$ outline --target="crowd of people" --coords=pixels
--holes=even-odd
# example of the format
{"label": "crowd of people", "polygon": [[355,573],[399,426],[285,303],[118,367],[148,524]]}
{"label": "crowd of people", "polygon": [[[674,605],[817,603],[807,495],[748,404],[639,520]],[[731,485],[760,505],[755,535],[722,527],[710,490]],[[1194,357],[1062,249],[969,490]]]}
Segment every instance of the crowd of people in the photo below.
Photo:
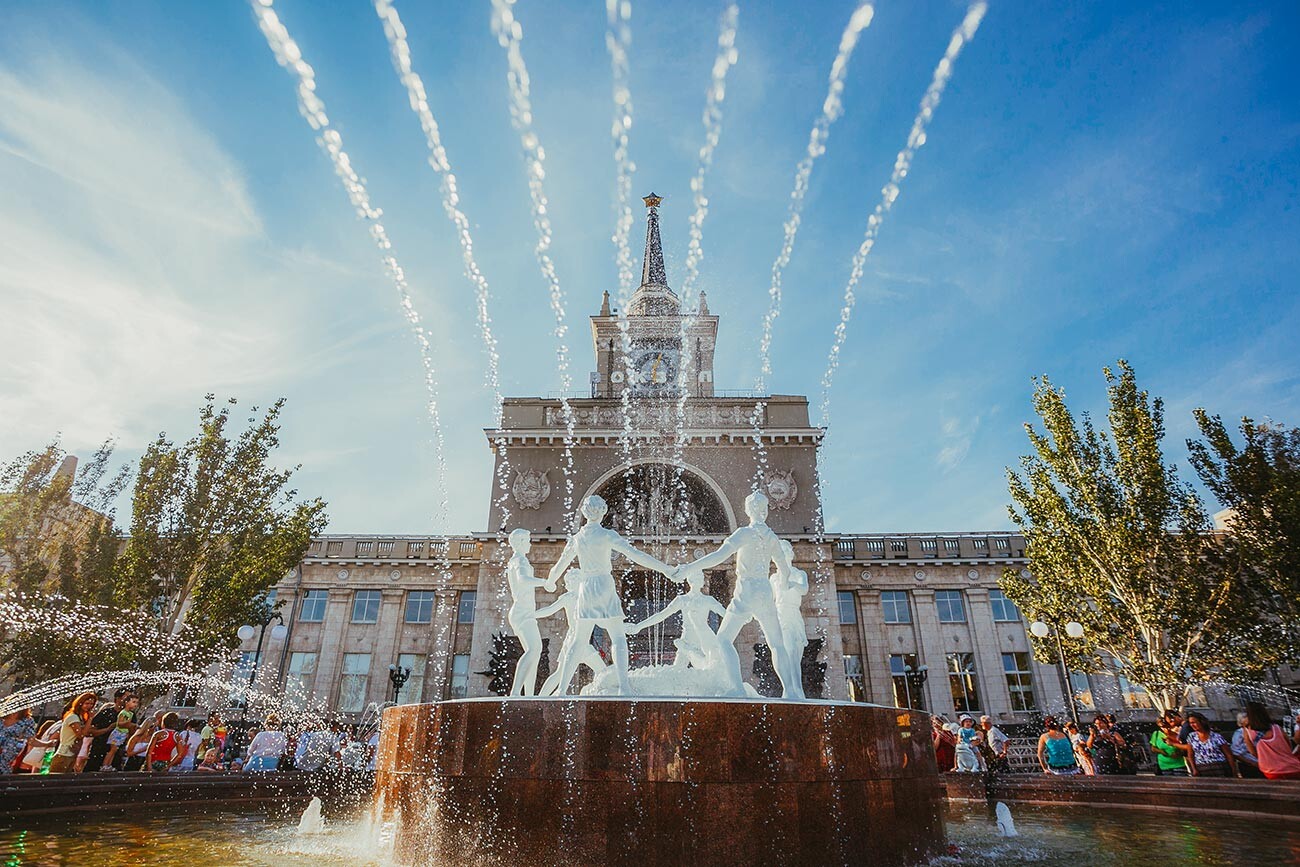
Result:
{"label": "crowd of people", "polygon": [[[1172,710],[1162,714],[1147,739],[1156,775],[1300,780],[1300,719],[1290,734],[1270,716],[1261,703],[1249,702],[1236,718],[1237,727],[1229,737],[1217,732],[1208,717],[1194,710],[1185,714]],[[1043,773],[1059,776],[1136,774],[1144,761],[1133,736],[1123,734],[1113,715],[1099,713],[1083,732],[1074,721],[1062,722],[1050,716],[1043,721],[1045,731],[1038,737],[1035,755]],[[978,720],[963,714],[955,725],[938,715],[932,718],[935,755],[940,772],[998,773],[1012,770],[1009,752],[1012,740],[985,715]]]}
{"label": "crowd of people", "polygon": [[112,701],[101,701],[96,692],[82,692],[67,703],[59,717],[39,724],[30,708],[0,718],[0,774],[43,774],[143,772],[152,774],[231,771],[264,772],[289,770],[318,771],[332,766],[360,770],[374,770],[379,731],[363,737],[352,727],[307,716],[287,726],[276,713],[268,714],[260,726],[227,725],[217,711],[184,720],[174,711],[161,710],[142,715],[138,693],[123,687],[115,692]]}

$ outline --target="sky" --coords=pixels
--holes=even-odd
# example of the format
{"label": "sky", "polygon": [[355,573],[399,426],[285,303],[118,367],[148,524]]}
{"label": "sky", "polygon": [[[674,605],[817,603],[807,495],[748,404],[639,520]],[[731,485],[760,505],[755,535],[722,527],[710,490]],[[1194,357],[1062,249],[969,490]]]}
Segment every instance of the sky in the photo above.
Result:
{"label": "sky", "polygon": [[[187,437],[206,392],[260,407],[285,396],[280,462],[299,465],[296,488],[329,501],[330,532],[396,534],[485,530],[492,460],[481,430],[493,419],[473,296],[418,123],[390,61],[384,32],[369,0],[277,0],[274,7],[316,73],[317,91],[383,219],[431,338],[438,376],[451,516],[438,521],[439,475],[419,355],[377,251],[296,104],[294,87],[242,2],[0,2],[0,459],[60,437],[77,454],[112,436],[127,461],[160,432]],[[831,426],[821,457],[828,529],[847,532],[992,530],[1009,526],[1005,472],[1026,450],[1033,376],[1048,374],[1076,409],[1104,412],[1103,366],[1128,358],[1145,388],[1166,400],[1169,456],[1185,472],[1193,409],[1300,424],[1300,192],[1300,78],[1293,46],[1300,10],[1293,2],[1029,4],[993,1],[976,37],[966,48],[868,261],[831,394]],[[709,194],[699,285],[721,322],[715,377],[718,388],[751,389],[759,372],[759,336],[795,171],[824,98],[830,64],[855,2],[740,3],[736,64],[729,74]],[[773,339],[771,392],[810,395],[814,414],[852,260],[937,63],[967,8],[961,2],[881,0],[850,61],[839,118],[813,174]],[[485,278],[506,395],[544,395],[560,389],[547,285],[537,266],[523,152],[509,115],[506,55],[490,31],[490,2],[397,3],[458,183]],[[517,5],[554,230],[552,253],[566,303],[574,381],[581,386],[593,364],[586,319],[617,284],[611,82],[604,3],[521,0]],[[632,1],[630,71],[635,196],[658,192],[670,284],[682,283],[702,115],[723,3]],[[632,239],[638,268],[645,213],[638,203]]]}

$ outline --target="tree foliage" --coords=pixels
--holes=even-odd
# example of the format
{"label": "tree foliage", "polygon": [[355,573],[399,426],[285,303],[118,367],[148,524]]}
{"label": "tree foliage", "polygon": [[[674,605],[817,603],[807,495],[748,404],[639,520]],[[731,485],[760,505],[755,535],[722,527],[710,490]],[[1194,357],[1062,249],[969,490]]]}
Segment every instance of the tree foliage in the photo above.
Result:
{"label": "tree foliage", "polygon": [[121,542],[114,525],[114,503],[130,480],[129,466],[112,469],[113,443],[107,441],[75,471],[76,461],[54,440],[42,449],[27,452],[0,468],[0,570],[5,588],[33,594],[52,593],[107,602],[112,596],[112,569]]}
{"label": "tree foliage", "polygon": [[1224,567],[1239,573],[1241,595],[1277,624],[1279,660],[1295,664],[1300,658],[1300,429],[1242,419],[1240,423],[1241,447],[1236,444],[1220,418],[1198,408],[1194,414],[1204,440],[1188,440],[1192,464],[1204,484],[1224,507],[1231,510],[1216,553]]}
{"label": "tree foliage", "polygon": [[[1138,388],[1133,369],[1121,359],[1116,370],[1104,369],[1109,402],[1108,430],[1098,430],[1086,412],[1078,422],[1067,406],[1064,393],[1044,377],[1037,380],[1032,403],[1043,429],[1025,425],[1033,453],[1021,459],[1020,473],[1008,468],[1012,518],[1026,538],[1030,575],[1007,569],[1001,581],[1003,591],[1031,617],[1059,626],[1073,619],[1086,629],[1081,640],[1064,639],[1070,664],[1088,669],[1110,668],[1146,689],[1161,710],[1182,702],[1187,684],[1231,676],[1253,667],[1256,654],[1267,651],[1268,635],[1259,615],[1243,599],[1236,573],[1221,569],[1209,554],[1211,524],[1201,501],[1166,460],[1160,445],[1164,435],[1163,402]],[[1034,642],[1040,660],[1056,661],[1054,638]]]}
{"label": "tree foliage", "polygon": [[211,394],[199,415],[199,434],[184,442],[175,443],[163,432],[142,455],[133,496],[129,539],[119,568],[118,601],[148,611],[157,630],[173,635],[182,633],[190,644],[213,649],[236,646],[235,630],[254,615],[259,598],[302,558],[313,535],[324,529],[326,504],[319,499],[301,501],[289,484],[294,469],[278,470],[268,462],[279,441],[281,399],[260,415],[254,406],[243,431],[230,431],[234,399],[218,409]]}
{"label": "tree foliage", "polygon": [[76,461],[54,440],[41,449],[28,452],[0,467],[0,586],[11,595],[6,597],[5,639],[0,646],[0,663],[29,679],[62,675],[107,653],[90,637],[63,628],[63,624],[39,617],[73,599],[100,606],[113,600],[115,566],[122,540],[114,525],[114,504],[131,478],[128,465],[112,469],[113,443],[105,442],[75,471]]}

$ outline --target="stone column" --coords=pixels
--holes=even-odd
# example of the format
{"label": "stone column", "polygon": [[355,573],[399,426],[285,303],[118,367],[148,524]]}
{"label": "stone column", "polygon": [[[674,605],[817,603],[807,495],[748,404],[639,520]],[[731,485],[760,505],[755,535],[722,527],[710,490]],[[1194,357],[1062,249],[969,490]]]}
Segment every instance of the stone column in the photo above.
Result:
{"label": "stone column", "polygon": [[985,712],[996,719],[999,713],[1011,711],[1010,695],[1002,667],[1001,652],[998,642],[1000,636],[994,621],[987,588],[971,587],[966,589],[965,596],[967,603],[968,629],[976,662],[977,673],[983,693],[981,702]]}
{"label": "stone column", "polygon": [[915,608],[914,632],[917,649],[918,663],[928,667],[928,676],[925,686],[927,707],[934,713],[944,714],[951,719],[956,713],[948,680],[946,656],[932,588],[919,587],[912,591],[912,598]]}
{"label": "stone column", "polygon": [[458,593],[455,589],[443,588],[435,591],[435,606],[429,631],[424,692],[427,701],[440,701],[447,697],[450,684],[451,660],[454,653],[454,632]]}
{"label": "stone column", "polygon": [[367,701],[384,702],[391,694],[391,685],[388,679],[388,665],[397,662],[398,641],[403,613],[401,603],[405,592],[399,587],[381,588],[381,606],[378,618],[378,634],[372,647],[371,674],[368,683]]}
{"label": "stone column", "polygon": [[859,589],[857,593],[859,601],[859,630],[863,652],[864,676],[868,702],[889,706],[894,703],[892,680],[888,665],[890,651],[881,603],[880,589]]}
{"label": "stone column", "polygon": [[314,696],[331,708],[334,704],[344,648],[343,636],[350,616],[349,605],[352,595],[351,587],[330,587],[328,591],[328,599],[313,690]]}

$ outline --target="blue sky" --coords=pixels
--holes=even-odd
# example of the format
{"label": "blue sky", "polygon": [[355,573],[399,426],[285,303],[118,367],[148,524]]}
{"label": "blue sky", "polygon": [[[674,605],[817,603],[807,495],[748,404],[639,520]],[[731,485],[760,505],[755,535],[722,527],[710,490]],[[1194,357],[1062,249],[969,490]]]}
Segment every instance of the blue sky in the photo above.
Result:
{"label": "blue sky", "polygon": [[[276,64],[245,3],[21,3],[5,0],[0,12],[0,454],[12,455],[57,433],[76,451],[112,434],[130,457],[159,430],[186,435],[205,391],[263,404],[285,395],[284,459],[303,462],[298,488],[328,499],[335,533],[483,530],[491,462],[480,431],[492,418],[470,288],[423,144],[370,2],[278,1],[275,7],[316,71],[319,93],[378,206],[437,346],[453,510],[450,527],[435,526],[437,480],[417,353],[375,251],[295,105],[292,79]],[[1300,423],[1300,297],[1295,290],[1300,254],[1300,104],[1292,39],[1300,20],[1295,3],[1078,3],[1060,7],[995,2],[965,52],[867,267],[833,395],[832,432],[823,456],[829,528],[850,531],[986,529],[1007,526],[1004,469],[1025,450],[1031,375],[1049,373],[1080,409],[1103,406],[1102,366],[1126,356],[1147,388],[1167,399],[1170,457],[1183,465],[1192,407]],[[793,175],[824,94],[827,71],[854,2],[741,4],[737,63],[730,76],[710,193],[700,285],[721,318],[718,387],[750,388],[757,373],[758,332]],[[815,170],[773,346],[772,391],[817,395],[852,256],[964,3],[882,1],[851,62],[841,117]],[[454,168],[488,281],[507,395],[557,390],[546,287],[536,267],[521,148],[508,116],[505,55],[489,31],[489,3],[398,3]],[[555,228],[554,257],[567,302],[576,382],[591,365],[585,320],[616,285],[609,69],[603,4],[523,1],[518,5]],[[681,284],[700,120],[722,4],[633,2],[634,193],[659,192],[671,283]]]}

